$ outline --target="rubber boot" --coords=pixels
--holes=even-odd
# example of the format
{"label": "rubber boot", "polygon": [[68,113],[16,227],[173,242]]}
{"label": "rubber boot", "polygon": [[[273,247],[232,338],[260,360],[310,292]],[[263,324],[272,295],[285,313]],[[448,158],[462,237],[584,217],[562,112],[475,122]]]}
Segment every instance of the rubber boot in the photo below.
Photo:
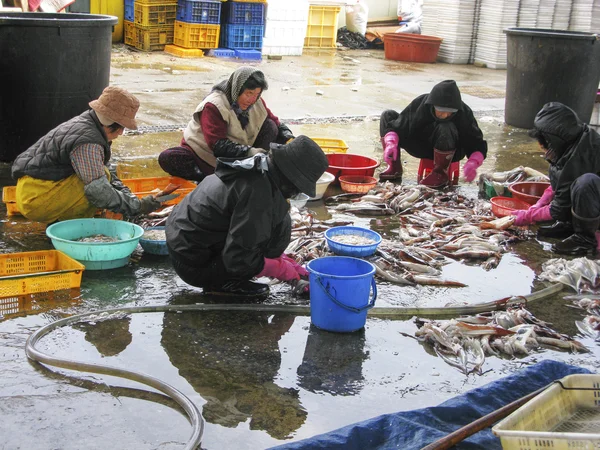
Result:
{"label": "rubber boot", "polygon": [[267,285],[246,280],[230,280],[219,286],[209,286],[203,289],[204,293],[213,295],[237,297],[247,297],[251,298],[268,296],[269,292],[269,288]]}
{"label": "rubber boot", "polygon": [[400,156],[395,160],[388,158],[384,157],[384,161],[387,165],[387,169],[379,175],[381,181],[391,180],[401,182],[403,174],[403,169],[401,160]]}
{"label": "rubber boot", "polygon": [[537,235],[538,237],[555,238],[563,239],[569,237],[574,233],[573,226],[571,222],[561,221],[557,221],[550,225],[541,226],[538,228]]}
{"label": "rubber boot", "polygon": [[446,186],[449,182],[448,171],[453,157],[455,153],[455,150],[445,151],[434,149],[434,167],[430,174],[421,180],[420,184],[436,189],[440,189]]}
{"label": "rubber boot", "polygon": [[600,216],[595,218],[589,219],[581,218],[572,212],[572,219],[574,234],[560,242],[552,246],[553,251],[560,254],[571,255],[584,255],[595,252],[597,247],[596,232],[600,224]]}
{"label": "rubber boot", "polygon": [[[403,169],[400,155],[402,150],[398,146],[399,136],[394,132],[388,132],[381,140],[384,156],[384,161],[387,165],[387,169],[380,174],[380,181],[391,180],[402,182]],[[397,158],[395,159],[387,155],[386,149],[389,145],[397,149]]]}

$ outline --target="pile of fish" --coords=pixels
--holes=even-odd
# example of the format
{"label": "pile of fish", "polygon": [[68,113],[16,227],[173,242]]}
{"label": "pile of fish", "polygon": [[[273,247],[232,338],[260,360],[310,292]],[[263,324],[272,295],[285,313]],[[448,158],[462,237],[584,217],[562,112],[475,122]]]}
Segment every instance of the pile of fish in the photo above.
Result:
{"label": "pile of fish", "polygon": [[570,287],[580,294],[583,293],[600,294],[600,262],[595,260],[591,260],[585,257],[582,257],[569,260],[558,258],[551,259],[542,264],[542,273],[537,277],[541,280],[547,280],[553,282],[558,282]]}
{"label": "pile of fish", "polygon": [[503,196],[509,194],[509,185],[513,183],[526,181],[535,182],[542,181],[546,182],[549,181],[548,176],[534,169],[527,167],[520,166],[511,170],[502,172],[482,173],[479,178],[479,192],[482,197],[486,195],[486,186],[491,186],[496,196]]}
{"label": "pile of fish", "polygon": [[433,350],[433,352],[448,364],[458,369],[466,375],[471,373],[482,374],[482,368],[486,357],[492,356],[509,358],[528,355],[532,351],[543,348],[582,353],[590,352],[583,344],[551,329],[549,323],[539,320],[521,305],[504,310],[447,320],[432,320],[417,318],[416,323],[419,328],[415,334],[417,340]]}
{"label": "pile of fish", "polygon": [[[508,250],[505,245],[525,238],[523,229],[510,227],[514,222],[514,217],[494,218],[488,201],[467,199],[456,192],[443,192],[420,185],[398,185],[389,182],[378,185],[366,194],[342,194],[325,200],[330,210],[368,216],[394,215],[401,225],[391,232],[397,233],[392,239],[384,238],[374,256],[367,259],[377,267],[377,276],[389,282],[405,285],[421,284],[425,285],[464,286],[461,282],[441,279],[441,267],[453,260],[479,265],[487,270],[494,268],[499,264],[502,254]],[[292,211],[293,239],[285,252],[302,264],[319,257],[330,255],[323,234],[328,227],[351,224],[353,222],[339,220],[319,221],[298,210]]]}
{"label": "pile of fish", "polygon": [[591,338],[600,344],[600,295],[596,295],[584,294],[585,295],[568,296],[564,299],[572,300],[574,305],[578,308],[586,311],[588,315],[583,320],[574,322],[578,329],[582,334]]}

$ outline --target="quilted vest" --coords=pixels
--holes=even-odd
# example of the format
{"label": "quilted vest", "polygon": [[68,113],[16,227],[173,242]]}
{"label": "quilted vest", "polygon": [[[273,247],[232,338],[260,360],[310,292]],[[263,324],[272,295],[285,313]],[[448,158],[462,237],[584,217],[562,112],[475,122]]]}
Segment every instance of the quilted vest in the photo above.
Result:
{"label": "quilted vest", "polygon": [[12,166],[12,177],[16,180],[26,175],[39,179],[57,181],[64,179],[75,173],[71,163],[70,156],[71,152],[80,145],[89,144],[96,144],[104,147],[104,164],[108,162],[111,156],[110,145],[96,116],[91,109],[59,125],[42,137],[34,144],[15,159]]}
{"label": "quilted vest", "polygon": [[212,91],[197,107],[187,127],[184,131],[184,138],[186,142],[202,160],[214,167],[216,166],[216,159],[212,151],[206,142],[199,121],[199,113],[201,113],[207,103],[211,103],[217,107],[223,119],[227,124],[227,138],[239,144],[252,146],[255,141],[262,126],[268,115],[265,107],[263,103],[260,99],[253,105],[249,112],[249,122],[245,129],[243,129],[225,94],[220,91]]}

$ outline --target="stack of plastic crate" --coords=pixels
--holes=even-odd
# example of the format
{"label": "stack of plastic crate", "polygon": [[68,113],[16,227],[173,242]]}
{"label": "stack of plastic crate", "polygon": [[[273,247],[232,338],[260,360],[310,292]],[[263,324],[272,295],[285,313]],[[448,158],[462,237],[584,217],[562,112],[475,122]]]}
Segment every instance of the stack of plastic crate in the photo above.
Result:
{"label": "stack of plastic crate", "polygon": [[173,42],[174,26],[177,8],[177,4],[176,0],[125,0],[124,31],[124,40],[125,44],[130,45],[138,49],[145,51],[152,51],[163,50],[165,46]]}
{"label": "stack of plastic crate", "polygon": [[166,52],[184,57],[194,57],[203,56],[203,50],[212,49],[217,48],[220,34],[221,5],[221,1],[179,0],[177,8],[177,16],[174,27],[174,44],[165,48]]}
{"label": "stack of plastic crate", "polygon": [[308,19],[309,5],[308,0],[269,0],[267,11],[265,30],[263,41],[262,54],[267,55],[296,56],[302,55],[308,23]]}
{"label": "stack of plastic crate", "polygon": [[241,59],[253,59],[260,60],[262,57],[262,47],[264,31],[265,15],[265,2],[247,1],[236,1],[228,1],[223,4],[222,19],[221,47],[235,51],[235,56]]}

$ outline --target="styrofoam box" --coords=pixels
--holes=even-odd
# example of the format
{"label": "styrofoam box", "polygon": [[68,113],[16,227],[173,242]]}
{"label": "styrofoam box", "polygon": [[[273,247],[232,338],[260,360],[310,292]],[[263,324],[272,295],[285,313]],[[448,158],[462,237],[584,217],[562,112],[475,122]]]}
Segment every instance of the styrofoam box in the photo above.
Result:
{"label": "styrofoam box", "polygon": [[267,22],[272,21],[289,21],[308,20],[309,4],[307,0],[297,0],[291,1],[287,0],[283,2],[280,0],[272,0],[268,3],[267,14]]}

